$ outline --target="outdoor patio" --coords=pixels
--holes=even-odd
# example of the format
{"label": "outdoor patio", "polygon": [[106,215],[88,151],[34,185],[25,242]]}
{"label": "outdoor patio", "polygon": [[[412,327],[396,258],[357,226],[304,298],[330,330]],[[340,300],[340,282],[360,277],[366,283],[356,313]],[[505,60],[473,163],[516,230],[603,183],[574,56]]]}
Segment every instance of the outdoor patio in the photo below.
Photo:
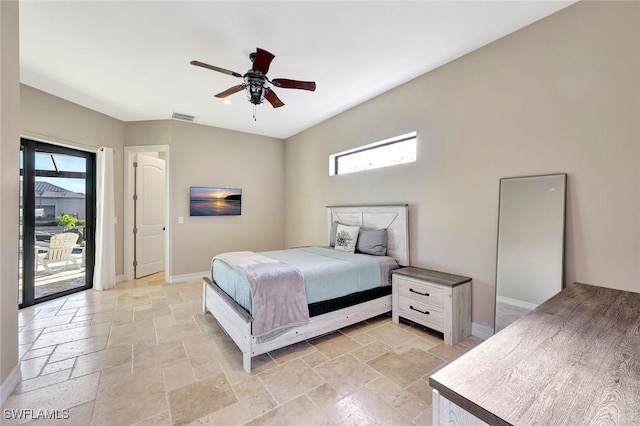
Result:
{"label": "outdoor patio", "polygon": [[[77,247],[71,255],[76,261],[78,266],[66,261],[52,262],[47,263],[51,272],[46,271],[42,264],[36,263],[35,268],[35,299],[71,289],[85,286],[85,269],[83,255],[83,248]],[[22,252],[19,257],[19,302],[22,303],[22,290],[23,284],[22,279],[23,275],[22,266]]]}

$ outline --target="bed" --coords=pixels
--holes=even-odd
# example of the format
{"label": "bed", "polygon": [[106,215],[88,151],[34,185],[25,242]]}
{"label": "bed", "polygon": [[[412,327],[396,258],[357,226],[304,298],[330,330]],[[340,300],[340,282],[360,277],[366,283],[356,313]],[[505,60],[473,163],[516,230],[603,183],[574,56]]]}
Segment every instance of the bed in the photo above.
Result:
{"label": "bed", "polygon": [[[275,332],[265,334],[261,321],[261,305],[252,306],[251,295],[247,286],[238,285],[239,278],[227,268],[221,268],[227,260],[219,254],[212,263],[219,265],[212,270],[212,277],[203,277],[203,313],[210,312],[243,353],[243,367],[247,372],[251,372],[251,358],[256,356],[354,324],[387,312],[391,310],[391,287],[386,283],[370,286],[361,283],[362,279],[356,274],[350,279],[357,282],[348,293],[325,288],[321,291],[307,289],[306,297],[309,317],[307,322],[279,329]],[[348,226],[356,226],[364,230],[386,229],[387,239],[386,256],[371,256],[367,254],[352,255],[360,266],[374,262],[378,266],[382,277],[395,267],[409,266],[408,205],[356,206],[327,206],[327,224],[329,241],[336,230],[336,223]],[[289,250],[257,254],[267,263],[272,259],[284,260],[288,263],[292,262],[296,270],[308,271],[310,267],[305,261],[319,255],[320,264],[332,262],[331,258],[337,258],[340,263],[348,257],[332,247],[300,247]],[[307,275],[305,279],[305,288],[312,279]],[[323,278],[336,281],[336,275]],[[303,262],[295,264],[300,256]],[[319,269],[311,266],[311,270]]]}

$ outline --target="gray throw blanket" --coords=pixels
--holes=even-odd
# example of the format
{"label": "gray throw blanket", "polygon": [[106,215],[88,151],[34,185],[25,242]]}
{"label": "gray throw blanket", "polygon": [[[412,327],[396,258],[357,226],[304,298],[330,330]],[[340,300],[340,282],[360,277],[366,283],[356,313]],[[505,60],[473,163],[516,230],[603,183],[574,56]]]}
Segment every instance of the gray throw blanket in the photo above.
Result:
{"label": "gray throw blanket", "polygon": [[257,337],[293,326],[309,323],[309,315],[302,273],[294,267],[254,252],[245,251],[219,254],[213,258],[223,261],[243,275],[249,284],[252,297],[252,336]]}

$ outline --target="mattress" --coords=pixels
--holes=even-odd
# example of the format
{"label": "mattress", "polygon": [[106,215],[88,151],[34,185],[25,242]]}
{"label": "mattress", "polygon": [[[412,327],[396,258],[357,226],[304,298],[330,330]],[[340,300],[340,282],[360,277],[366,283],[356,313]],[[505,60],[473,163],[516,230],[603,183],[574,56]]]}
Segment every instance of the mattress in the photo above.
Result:
{"label": "mattress", "polygon": [[[297,268],[302,273],[306,293],[307,303],[310,305],[325,301],[341,298],[356,293],[360,293],[380,287],[389,287],[391,283],[391,271],[399,267],[398,263],[393,258],[386,256],[377,256],[355,253],[348,253],[325,247],[306,247],[286,250],[262,252],[260,254]],[[216,284],[248,312],[252,314],[251,294],[249,285],[243,275],[219,259],[215,259],[212,263],[212,277]]]}

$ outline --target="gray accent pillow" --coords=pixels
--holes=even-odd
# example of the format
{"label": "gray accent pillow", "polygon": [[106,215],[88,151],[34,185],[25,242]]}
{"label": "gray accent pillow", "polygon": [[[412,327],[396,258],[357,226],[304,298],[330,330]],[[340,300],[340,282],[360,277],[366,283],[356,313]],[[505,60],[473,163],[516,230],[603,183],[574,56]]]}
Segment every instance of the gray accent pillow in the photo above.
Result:
{"label": "gray accent pillow", "polygon": [[387,252],[388,233],[387,229],[374,229],[372,230],[360,229],[356,247],[356,252],[378,256],[385,256]]}

